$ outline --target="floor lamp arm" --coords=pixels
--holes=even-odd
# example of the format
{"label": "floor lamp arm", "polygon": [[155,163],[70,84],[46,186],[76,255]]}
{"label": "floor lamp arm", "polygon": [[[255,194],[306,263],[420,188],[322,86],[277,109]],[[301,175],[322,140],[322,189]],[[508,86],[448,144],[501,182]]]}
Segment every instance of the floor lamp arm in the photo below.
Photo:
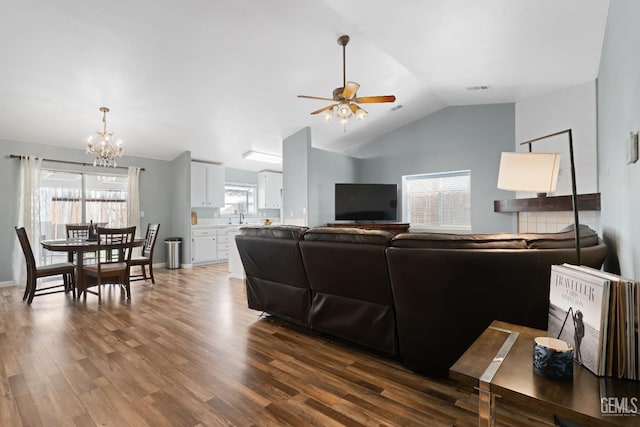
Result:
{"label": "floor lamp arm", "polygon": [[579,226],[579,217],[578,210],[579,212],[576,181],[575,166],[572,135],[572,129],[570,128],[565,130],[523,142],[520,145],[528,144],[530,153],[532,151],[531,146],[532,143],[540,140],[563,134],[568,133],[569,143],[570,166],[572,189],[572,203],[574,219],[575,246],[576,248],[577,264],[581,265],[580,231]]}
{"label": "floor lamp arm", "polygon": [[570,161],[571,169],[572,193],[572,202],[574,218],[575,237],[575,241],[577,260],[577,264],[581,266],[580,230],[579,223],[579,212],[577,192],[576,182],[575,167],[573,146],[572,135],[572,130],[568,128]]}

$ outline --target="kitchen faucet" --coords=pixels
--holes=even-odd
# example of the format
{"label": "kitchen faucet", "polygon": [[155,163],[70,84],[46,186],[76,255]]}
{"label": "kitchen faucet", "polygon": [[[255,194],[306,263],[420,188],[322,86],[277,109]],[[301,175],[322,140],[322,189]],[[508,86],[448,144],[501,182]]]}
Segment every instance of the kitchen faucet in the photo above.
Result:
{"label": "kitchen faucet", "polygon": [[243,224],[244,216],[244,215],[241,210],[239,213],[239,224]]}

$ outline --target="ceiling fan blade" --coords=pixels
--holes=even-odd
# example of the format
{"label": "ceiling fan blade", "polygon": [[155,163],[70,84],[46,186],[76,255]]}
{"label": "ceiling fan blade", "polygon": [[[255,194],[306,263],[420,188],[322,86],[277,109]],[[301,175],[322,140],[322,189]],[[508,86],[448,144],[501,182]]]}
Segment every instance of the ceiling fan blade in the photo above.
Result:
{"label": "ceiling fan blade", "polygon": [[336,104],[333,104],[328,106],[312,112],[310,114],[314,115],[333,108]]}
{"label": "ceiling fan blade", "polygon": [[346,84],[343,90],[342,96],[346,99],[352,99],[355,95],[360,86],[358,83],[354,82],[346,82]]}
{"label": "ceiling fan blade", "polygon": [[332,101],[336,101],[332,98],[327,98],[311,96],[302,95],[298,95],[299,98],[314,99],[319,100]]}
{"label": "ceiling fan blade", "polygon": [[358,109],[357,105],[356,105],[352,103],[350,105],[349,103],[349,108],[350,108],[353,114],[355,114],[358,110]]}
{"label": "ceiling fan blade", "polygon": [[385,96],[374,96],[362,97],[354,99],[354,102],[361,103],[375,103],[394,102],[396,99],[396,97],[392,95],[387,95]]}

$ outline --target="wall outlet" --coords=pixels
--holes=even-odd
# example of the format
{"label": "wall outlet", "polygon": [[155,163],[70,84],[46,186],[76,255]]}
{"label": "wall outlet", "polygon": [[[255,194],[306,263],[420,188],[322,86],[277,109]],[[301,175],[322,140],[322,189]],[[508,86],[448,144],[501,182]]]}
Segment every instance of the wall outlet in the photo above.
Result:
{"label": "wall outlet", "polygon": [[145,214],[144,216],[144,211],[140,211],[140,217],[143,218],[144,218]]}

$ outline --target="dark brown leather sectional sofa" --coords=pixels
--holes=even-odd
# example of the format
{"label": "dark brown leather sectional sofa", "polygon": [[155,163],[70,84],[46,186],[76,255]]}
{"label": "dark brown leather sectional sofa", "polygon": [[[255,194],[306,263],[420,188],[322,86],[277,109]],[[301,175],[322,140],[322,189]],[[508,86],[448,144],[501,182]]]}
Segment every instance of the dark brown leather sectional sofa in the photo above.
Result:
{"label": "dark brown leather sectional sofa", "polygon": [[[399,359],[410,369],[427,375],[446,376],[449,368],[490,323],[495,319],[542,329],[547,328],[550,265],[576,262],[573,232],[533,234],[476,234],[462,235],[419,233],[405,233],[395,236],[387,232],[347,228],[266,226],[242,228],[236,240],[246,274],[247,299],[250,308],[262,311],[317,332],[333,336]],[[606,247],[593,230],[583,226],[581,230],[582,264],[600,269],[606,255]]]}

